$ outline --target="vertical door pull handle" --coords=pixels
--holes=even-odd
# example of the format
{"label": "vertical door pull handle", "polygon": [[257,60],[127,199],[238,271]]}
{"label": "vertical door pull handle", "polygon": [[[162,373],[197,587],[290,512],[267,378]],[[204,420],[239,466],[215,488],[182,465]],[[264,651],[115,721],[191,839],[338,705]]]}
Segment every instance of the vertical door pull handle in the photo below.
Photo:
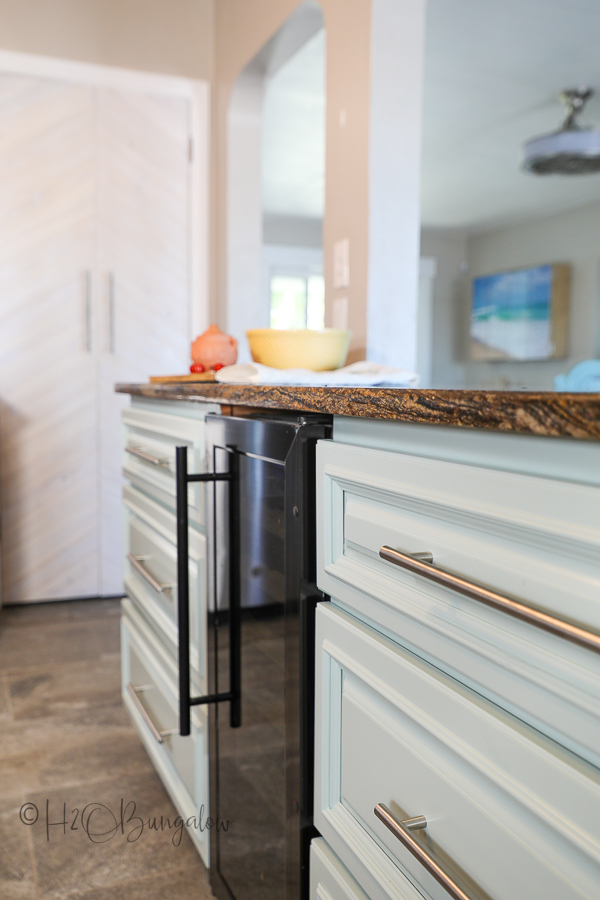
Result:
{"label": "vertical door pull handle", "polygon": [[[236,563],[239,558],[238,535],[239,526],[238,519],[239,513],[238,480],[235,476],[235,461],[231,453],[230,471],[225,473],[187,474],[187,446],[178,446],[176,452],[177,563],[178,622],[179,702],[179,734],[187,737],[191,732],[191,706],[230,701],[230,726],[238,728],[241,724],[241,617],[238,567]],[[195,482],[211,482],[216,485],[218,481],[230,481],[229,501],[230,615],[230,691],[198,697],[191,697],[190,679],[189,620],[189,551],[188,484]]]}
{"label": "vertical door pull handle", "polygon": [[109,352],[113,355],[115,352],[116,341],[115,328],[115,278],[114,273],[110,272],[108,278],[108,334]]}
{"label": "vertical door pull handle", "polygon": [[86,270],[84,274],[84,305],[85,309],[84,313],[85,317],[85,348],[87,353],[92,353],[92,308],[91,285],[91,270]]}

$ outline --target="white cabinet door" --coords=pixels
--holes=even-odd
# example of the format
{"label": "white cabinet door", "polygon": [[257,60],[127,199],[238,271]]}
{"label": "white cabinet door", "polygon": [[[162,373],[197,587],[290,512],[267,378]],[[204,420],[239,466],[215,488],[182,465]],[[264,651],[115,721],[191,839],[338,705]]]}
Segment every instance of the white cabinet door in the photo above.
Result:
{"label": "white cabinet door", "polygon": [[0,88],[0,475],[2,482],[4,602],[13,603],[122,593],[121,528],[120,413],[128,397],[113,393],[116,381],[146,381],[150,374],[185,372],[189,361],[190,329],[190,101],[180,97],[80,85],[35,77],[1,75]]}
{"label": "white cabinet door", "polygon": [[89,274],[93,263],[94,229],[94,122],[90,88],[28,77],[4,75],[0,80],[0,459],[2,499],[4,602],[10,603],[98,594],[96,395],[96,344],[93,332]]}
{"label": "white cabinet door", "polygon": [[[399,900],[424,894],[434,900],[447,900],[448,893],[434,880],[422,863],[423,856],[433,860],[472,897],[493,900],[595,900],[600,894],[600,770],[588,764],[405,649],[329,603],[321,603],[316,612],[315,761],[315,826],[372,900]],[[413,856],[402,841],[377,818],[374,807],[383,803],[400,822],[423,815],[427,827],[418,835],[422,858]]]}
{"label": "white cabinet door", "polygon": [[100,360],[100,494],[101,594],[116,594],[123,590],[120,523],[121,507],[120,413],[130,398],[113,393],[115,382],[145,382],[151,374],[183,373],[188,370],[190,351],[190,295],[189,272],[190,168],[189,156],[190,116],[189,102],[180,98],[104,88],[96,91],[98,156],[98,287],[100,302],[101,355]]}

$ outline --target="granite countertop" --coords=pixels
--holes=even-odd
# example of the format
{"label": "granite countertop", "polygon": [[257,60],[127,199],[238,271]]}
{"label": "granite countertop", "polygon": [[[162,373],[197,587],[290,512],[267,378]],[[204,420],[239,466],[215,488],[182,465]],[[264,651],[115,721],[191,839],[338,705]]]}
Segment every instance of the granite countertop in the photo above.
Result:
{"label": "granite countertop", "polygon": [[375,388],[332,388],[296,386],[262,386],[242,384],[208,384],[199,382],[175,384],[120,384],[115,387],[118,392],[155,399],[218,403],[225,407],[232,407],[326,413],[336,415],[382,419],[529,434],[600,440],[600,394],[592,393],[519,392],[506,391]]}

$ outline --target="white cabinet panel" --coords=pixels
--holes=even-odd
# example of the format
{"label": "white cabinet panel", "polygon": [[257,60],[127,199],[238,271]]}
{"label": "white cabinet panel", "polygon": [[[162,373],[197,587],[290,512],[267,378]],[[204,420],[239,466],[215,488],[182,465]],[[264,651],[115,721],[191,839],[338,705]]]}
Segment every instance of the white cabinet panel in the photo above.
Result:
{"label": "white cabinet panel", "polygon": [[[126,600],[123,604],[123,615],[121,623],[122,670],[123,700],[151,758],[180,815],[186,820],[199,822],[202,809],[207,810],[208,787],[207,746],[207,711],[198,707],[192,710],[190,736],[182,738],[178,733],[178,697],[176,668],[158,641],[130,602]],[[205,828],[186,828],[204,861],[208,864],[208,832]]]}
{"label": "white cabinet panel", "polygon": [[[203,416],[205,412],[214,411],[219,407],[198,404],[196,408],[196,418],[186,418],[172,414],[163,414],[137,407],[124,410],[122,417],[124,425],[122,467],[124,476],[140,489],[175,511],[176,507],[176,474],[175,451],[177,446],[188,446],[188,472],[202,473],[205,469],[204,448],[205,427]],[[205,485],[198,483],[188,485],[188,513],[190,522],[200,527],[204,526],[204,511]]]}
{"label": "white cabinet panel", "polygon": [[347,870],[327,845],[323,838],[312,839],[310,851],[310,900],[370,900]]}
{"label": "white cabinet panel", "polygon": [[129,398],[114,393],[115,382],[146,382],[151,374],[170,374],[188,371],[190,352],[189,224],[190,220],[189,102],[181,98],[158,96],[148,93],[101,88],[96,91],[98,166],[98,221],[97,282],[101,351],[100,360],[100,441],[102,593],[111,594],[122,589],[120,540],[114,526],[120,515],[121,488],[119,447],[120,415]]}
{"label": "white cabinet panel", "polygon": [[[2,190],[0,209],[0,467],[2,483],[4,601],[11,603],[122,593],[120,413],[129,398],[114,393],[115,382],[145,382],[150,374],[186,372],[189,358],[191,304],[189,284],[193,249],[189,231],[199,215],[192,213],[190,148],[191,97],[75,84],[48,78],[0,75],[0,183]],[[206,96],[197,91],[196,121],[207,123]]]}
{"label": "white cabinet panel", "polygon": [[321,604],[317,610],[316,750],[315,825],[370,897],[402,897],[407,878],[436,900],[446,900],[446,893],[374,815],[375,804],[386,803],[400,820],[423,814],[428,824],[421,836],[422,845],[472,896],[506,900],[566,900],[597,897],[600,884],[600,780],[598,770],[582,762],[457,682],[331,605]]}
{"label": "white cabinet panel", "polygon": [[400,584],[414,585],[416,577],[394,568],[379,558],[379,549],[385,542],[408,553],[431,551],[436,565],[474,581],[487,583],[499,592],[518,596],[522,602],[541,607],[552,614],[568,616],[600,631],[600,498],[600,488],[442,461],[324,442],[318,446],[325,493],[323,499],[325,520],[337,519],[328,536],[321,574],[343,577],[345,559],[354,560],[370,571],[393,578]]}
{"label": "white cabinet panel", "polygon": [[351,608],[408,647],[596,765],[600,765],[600,655],[386,562],[378,554],[383,544],[409,554],[430,551],[437,566],[568,621],[575,619],[592,630],[600,631],[600,488],[379,450],[358,448],[333,442],[320,442],[318,449],[319,552],[318,585],[347,608]]}
{"label": "white cabinet panel", "polygon": [[[153,627],[175,662],[177,661],[178,631],[176,516],[132,486],[126,485],[124,492],[125,514],[125,585],[127,593]],[[189,531],[190,657],[190,663],[194,680],[200,693],[206,692],[206,538],[198,531]],[[136,558],[142,569],[127,559],[129,554]],[[160,592],[151,580],[156,580],[163,588]]]}
{"label": "white cabinet panel", "polygon": [[4,602],[10,603],[99,594],[100,583],[97,529],[98,507],[96,421],[97,365],[90,292],[94,245],[95,166],[92,89],[22,76],[3,75],[0,79],[0,235],[0,464],[2,500]]}

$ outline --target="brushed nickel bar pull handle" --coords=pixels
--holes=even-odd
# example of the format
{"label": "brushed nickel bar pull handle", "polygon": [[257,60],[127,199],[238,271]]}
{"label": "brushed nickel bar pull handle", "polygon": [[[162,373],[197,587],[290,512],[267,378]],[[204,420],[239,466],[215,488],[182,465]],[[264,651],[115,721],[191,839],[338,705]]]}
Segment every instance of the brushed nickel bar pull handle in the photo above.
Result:
{"label": "brushed nickel bar pull handle", "polygon": [[86,269],[84,276],[85,317],[85,348],[87,353],[92,353],[92,309],[91,286],[91,271]]}
{"label": "brushed nickel bar pull handle", "polygon": [[453,879],[433,858],[426,850],[421,843],[414,838],[410,832],[416,829],[426,827],[426,819],[422,816],[402,821],[396,818],[387,806],[381,803],[375,806],[374,813],[388,829],[441,885],[453,900],[472,900]]}
{"label": "brushed nickel bar pull handle", "polygon": [[129,681],[127,688],[129,694],[152,734],[158,743],[162,744],[164,738],[177,732],[173,729],[159,731],[141,702],[139,698],[138,694],[153,687],[152,685],[135,686]]}
{"label": "brushed nickel bar pull handle", "polygon": [[109,353],[115,355],[115,345],[116,341],[115,334],[115,278],[114,273],[110,272],[108,278],[108,307],[109,331],[108,335],[109,341]]}
{"label": "brushed nickel bar pull handle", "polygon": [[144,451],[134,447],[126,446],[125,450],[132,455],[152,464],[156,466],[163,466],[169,463],[169,458],[158,458]]}
{"label": "brushed nickel bar pull handle", "polygon": [[432,554],[406,554],[384,545],[379,552],[381,558],[427,579],[522,620],[526,622],[593,651],[600,652],[600,635],[538,610],[495,592],[488,588],[455,575],[431,564],[433,559]]}
{"label": "brushed nickel bar pull handle", "polygon": [[147,557],[135,556],[129,553],[127,558],[133,568],[157,593],[164,593],[169,590],[173,585],[166,584],[162,584],[156,580],[152,574],[146,569],[142,562]]}

